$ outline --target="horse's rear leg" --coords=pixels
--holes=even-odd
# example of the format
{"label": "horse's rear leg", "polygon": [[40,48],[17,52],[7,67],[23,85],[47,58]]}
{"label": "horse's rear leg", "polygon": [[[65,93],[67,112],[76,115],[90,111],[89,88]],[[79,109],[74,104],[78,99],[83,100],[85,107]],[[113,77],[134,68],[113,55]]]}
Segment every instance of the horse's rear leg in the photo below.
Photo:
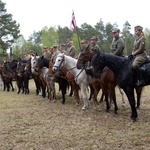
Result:
{"label": "horse's rear leg", "polygon": [[94,95],[94,90],[93,86],[90,85],[90,95],[89,100],[91,100],[93,95]]}
{"label": "horse's rear leg", "polygon": [[79,90],[79,86],[74,82],[76,81],[73,81],[73,85],[72,86],[74,91],[74,95],[76,100],[76,105],[78,106],[80,103]]}
{"label": "horse's rear leg", "polygon": [[103,91],[102,92],[99,102],[100,102],[100,103],[104,101],[104,97],[105,95]]}

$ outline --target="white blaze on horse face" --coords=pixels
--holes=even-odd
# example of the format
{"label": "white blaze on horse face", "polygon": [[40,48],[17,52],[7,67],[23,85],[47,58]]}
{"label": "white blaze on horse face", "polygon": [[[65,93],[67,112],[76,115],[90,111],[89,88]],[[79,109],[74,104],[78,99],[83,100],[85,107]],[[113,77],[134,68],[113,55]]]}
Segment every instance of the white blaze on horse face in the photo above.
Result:
{"label": "white blaze on horse face", "polygon": [[59,54],[56,59],[55,62],[54,66],[53,67],[53,71],[56,71],[63,66],[64,57],[63,54]]}
{"label": "white blaze on horse face", "polygon": [[39,56],[31,56],[31,72],[34,73],[35,73],[35,67],[37,63],[37,58],[38,60]]}

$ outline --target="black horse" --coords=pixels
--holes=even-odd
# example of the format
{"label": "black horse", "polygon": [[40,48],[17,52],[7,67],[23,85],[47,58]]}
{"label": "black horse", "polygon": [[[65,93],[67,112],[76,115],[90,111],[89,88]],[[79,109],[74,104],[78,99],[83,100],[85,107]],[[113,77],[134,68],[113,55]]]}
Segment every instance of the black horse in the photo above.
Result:
{"label": "black horse", "polygon": [[[130,118],[134,120],[132,121],[136,121],[136,119],[138,116],[137,111],[135,106],[135,102],[134,89],[136,87],[135,83],[137,82],[137,76],[134,70],[132,69],[131,68],[132,62],[133,61],[127,58],[121,57],[115,55],[109,54],[99,53],[95,55],[92,60],[92,64],[94,72],[94,76],[97,77],[98,77],[104,68],[106,66],[107,66],[113,71],[117,78],[117,82],[119,86],[123,89],[127,96],[130,104],[132,113]],[[145,63],[141,68],[143,72],[142,71],[145,81],[145,86],[150,84],[150,63]]]}

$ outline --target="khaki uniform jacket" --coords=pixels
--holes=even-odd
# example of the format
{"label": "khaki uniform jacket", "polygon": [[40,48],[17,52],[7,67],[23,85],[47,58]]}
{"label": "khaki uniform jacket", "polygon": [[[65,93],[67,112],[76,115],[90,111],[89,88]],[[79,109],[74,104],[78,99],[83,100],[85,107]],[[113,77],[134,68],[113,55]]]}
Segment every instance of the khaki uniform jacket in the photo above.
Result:
{"label": "khaki uniform jacket", "polygon": [[76,48],[72,45],[72,46],[68,48],[66,53],[68,56],[75,57],[76,52]]}
{"label": "khaki uniform jacket", "polygon": [[56,60],[57,55],[60,53],[58,50],[52,54],[51,59],[52,61],[52,59],[55,60]]}
{"label": "khaki uniform jacket", "polygon": [[123,39],[119,37],[116,41],[115,37],[112,42],[110,50],[112,54],[119,56],[124,56],[124,52],[125,44]]}
{"label": "khaki uniform jacket", "polygon": [[137,38],[136,39],[134,42],[133,50],[132,53],[135,57],[133,64],[133,68],[140,67],[147,59],[147,55],[145,47],[145,37],[142,35]]}
{"label": "khaki uniform jacket", "polygon": [[48,50],[47,52],[43,52],[44,57],[49,58],[51,57],[50,52]]}
{"label": "khaki uniform jacket", "polygon": [[97,52],[101,50],[100,49],[98,45],[97,44],[95,45],[92,44],[90,48],[95,51]]}

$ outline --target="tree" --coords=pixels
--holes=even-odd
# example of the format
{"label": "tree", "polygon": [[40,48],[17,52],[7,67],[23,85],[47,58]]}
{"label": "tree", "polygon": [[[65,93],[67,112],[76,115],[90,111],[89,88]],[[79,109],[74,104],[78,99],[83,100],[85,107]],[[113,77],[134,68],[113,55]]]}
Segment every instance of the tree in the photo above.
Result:
{"label": "tree", "polygon": [[57,31],[59,38],[59,44],[64,43],[65,44],[68,38],[72,38],[73,34],[73,32],[67,27],[62,28],[61,26],[58,26]]}
{"label": "tree", "polygon": [[125,51],[126,55],[128,55],[132,53],[132,50],[134,41],[134,37],[131,33],[130,31],[131,27],[131,26],[128,22],[127,20],[123,26],[122,36],[125,42]]}
{"label": "tree", "polygon": [[42,40],[43,46],[53,47],[51,46],[55,45],[59,45],[58,44],[59,39],[58,34],[55,28],[53,27],[47,28],[49,27],[44,27],[42,30]]}
{"label": "tree", "polygon": [[42,31],[37,32],[33,31],[33,34],[30,35],[28,41],[29,42],[33,44],[34,45],[41,45],[42,43]]}
{"label": "tree", "polygon": [[0,49],[5,52],[2,53],[6,53],[6,50],[11,46],[14,41],[14,39],[17,39],[20,35],[19,36],[20,31],[19,29],[20,25],[15,22],[17,21],[13,20],[12,19],[12,15],[7,13],[7,10],[5,8],[5,3],[4,3],[0,0]]}

